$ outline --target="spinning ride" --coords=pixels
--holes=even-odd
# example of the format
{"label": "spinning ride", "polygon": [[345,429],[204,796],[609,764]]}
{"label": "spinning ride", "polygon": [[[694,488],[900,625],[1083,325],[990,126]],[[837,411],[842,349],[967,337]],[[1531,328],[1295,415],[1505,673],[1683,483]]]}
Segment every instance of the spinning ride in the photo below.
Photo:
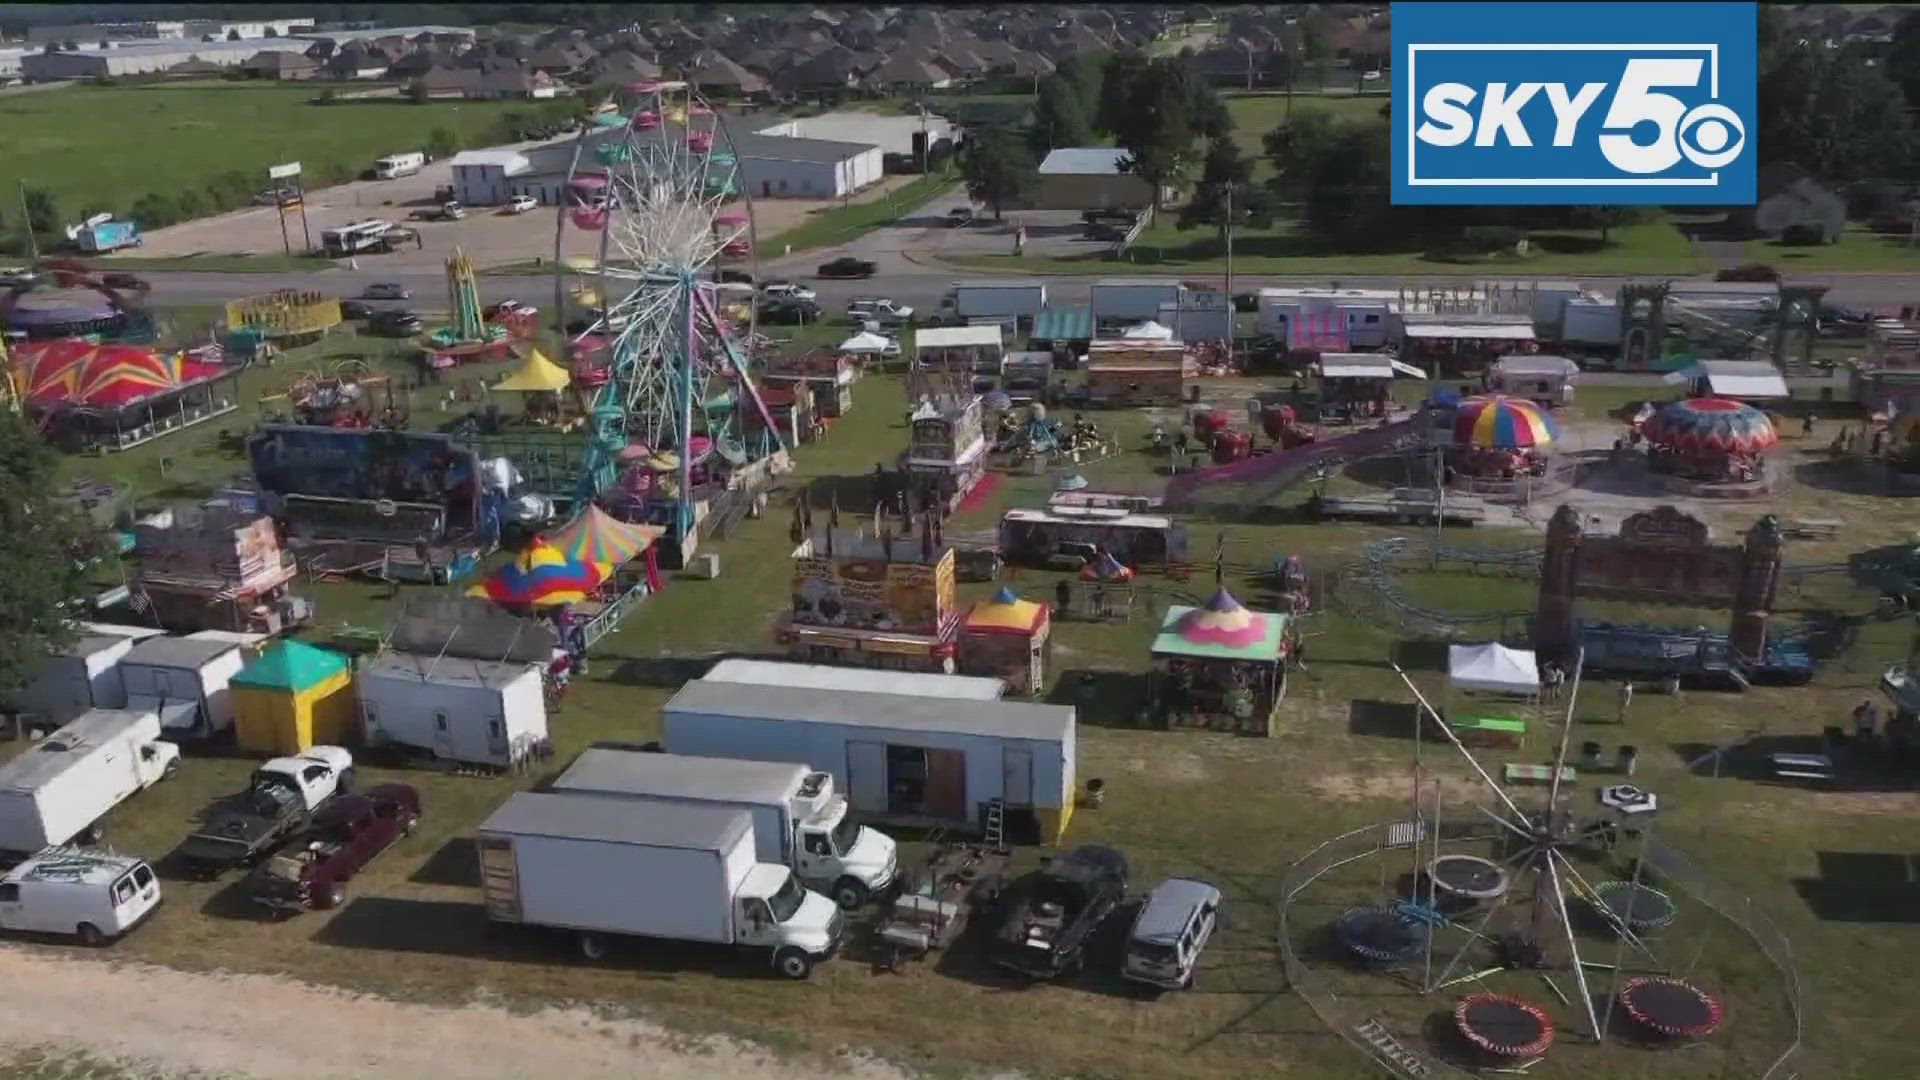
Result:
{"label": "spinning ride", "polygon": [[[742,467],[785,450],[777,424],[748,373],[746,342],[752,333],[750,304],[744,323],[727,314],[716,281],[724,263],[752,263],[753,230],[730,134],[703,99],[683,81],[648,81],[624,88],[625,122],[584,130],[576,142],[556,232],[556,303],[586,306],[586,318],[570,324],[570,360],[597,359],[589,407],[588,445],[576,495],[590,500],[620,480],[628,512],[665,527],[683,558],[688,554],[708,498]],[[569,230],[594,234],[600,255],[590,264],[564,258]],[[623,478],[623,452],[635,468],[672,459],[674,476],[646,470]]]}
{"label": "spinning ride", "polygon": [[1640,428],[1651,447],[1648,464],[1653,471],[1704,483],[1748,483],[1765,477],[1764,453],[1777,444],[1777,434],[1767,414],[1747,404],[1721,398],[1699,398],[1663,404]]}
{"label": "spinning ride", "polygon": [[1558,426],[1551,413],[1530,400],[1498,396],[1466,399],[1459,406],[1454,419],[1454,442],[1448,462],[1457,473],[1476,478],[1503,479],[1544,475],[1546,468],[1546,452],[1559,435]]}

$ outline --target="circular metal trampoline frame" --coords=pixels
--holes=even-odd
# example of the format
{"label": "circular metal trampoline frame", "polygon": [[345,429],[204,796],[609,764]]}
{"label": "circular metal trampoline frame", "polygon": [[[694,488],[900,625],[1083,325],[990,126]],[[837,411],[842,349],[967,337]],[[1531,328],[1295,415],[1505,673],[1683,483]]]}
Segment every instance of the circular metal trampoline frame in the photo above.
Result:
{"label": "circular metal trampoline frame", "polygon": [[1698,1039],[1707,1037],[1719,1029],[1724,1018],[1724,1008],[1717,998],[1684,979],[1664,976],[1640,976],[1622,983],[1617,999],[1629,1017],[1645,1028],[1674,1039]]}
{"label": "circular metal trampoline frame", "polygon": [[1418,954],[1425,945],[1428,930],[1424,925],[1407,919],[1391,907],[1359,906],[1344,911],[1332,924],[1334,936],[1344,948],[1360,958],[1377,963],[1392,963],[1406,960]]}
{"label": "circular metal trampoline frame", "polygon": [[1669,925],[1677,915],[1677,908],[1671,898],[1664,893],[1647,885],[1621,881],[1607,881],[1592,886],[1596,895],[1594,902],[1616,921],[1624,924],[1635,933],[1658,929]]}
{"label": "circular metal trampoline frame", "polygon": [[1438,891],[1451,897],[1479,901],[1495,899],[1505,894],[1512,882],[1505,868],[1491,859],[1465,854],[1446,854],[1431,860],[1426,867],[1426,875]]}
{"label": "circular metal trampoline frame", "polygon": [[1544,1054],[1554,1043],[1555,1031],[1552,1020],[1539,1006],[1518,997],[1488,993],[1469,995],[1460,1001],[1454,1009],[1454,1019],[1460,1034],[1473,1045],[1486,1053],[1509,1058],[1532,1058]]}

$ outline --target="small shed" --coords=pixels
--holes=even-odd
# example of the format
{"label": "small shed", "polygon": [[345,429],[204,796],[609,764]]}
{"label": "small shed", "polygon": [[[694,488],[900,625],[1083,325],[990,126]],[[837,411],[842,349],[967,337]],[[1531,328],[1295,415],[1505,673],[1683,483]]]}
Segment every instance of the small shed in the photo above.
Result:
{"label": "small shed", "polygon": [[156,636],[137,643],[125,656],[120,665],[127,695],[127,708],[137,711],[150,710],[160,715],[164,733],[168,739],[208,737],[231,729],[235,720],[230,686],[231,679],[246,665],[247,657],[239,644],[228,641],[166,636]]}
{"label": "small shed", "polygon": [[1742,402],[1768,401],[1789,398],[1791,393],[1780,368],[1768,361],[1740,360],[1700,360],[1664,375],[1662,382],[1670,384],[1687,384],[1689,396],[1697,398],[1713,397]]}
{"label": "small shed", "polygon": [[1050,630],[1050,612],[1047,605],[1022,599],[1010,587],[1003,587],[991,599],[974,604],[962,622],[959,646],[959,667],[964,674],[999,677],[1017,694],[1038,694],[1044,689]]}
{"label": "small shed", "polygon": [[276,756],[300,754],[313,746],[345,743],[354,731],[356,715],[351,666],[346,656],[295,640],[278,641],[238,673],[231,682],[235,716],[236,743],[241,749]]}
{"label": "small shed", "polygon": [[1289,650],[1290,620],[1286,615],[1249,610],[1221,587],[1204,606],[1171,605],[1151,646],[1159,692],[1157,696],[1160,713],[1169,723],[1186,721],[1208,726],[1225,723],[1246,734],[1272,735],[1272,720],[1285,691],[1285,658]]}
{"label": "small shed", "polygon": [[1071,356],[1085,349],[1095,336],[1095,320],[1091,306],[1062,306],[1048,305],[1036,316],[1029,339],[1029,348],[1048,350],[1058,355]]}
{"label": "small shed", "polygon": [[984,828],[995,803],[1002,812],[1008,840],[1052,844],[1060,839],[1072,814],[1076,748],[1074,711],[1071,707],[1008,701],[975,701],[841,690],[722,683],[700,680],[688,683],[664,706],[661,741],[666,752],[803,764],[832,773],[856,812],[868,819],[914,826]]}
{"label": "small shed", "polygon": [[1518,354],[1502,357],[1488,370],[1487,389],[1493,393],[1525,398],[1545,406],[1562,406],[1571,404],[1574,394],[1574,386],[1580,371],[1578,364],[1565,357],[1540,354]]}
{"label": "small shed", "polygon": [[512,767],[532,754],[549,736],[542,673],[538,665],[521,662],[514,663],[389,651],[362,666],[357,677],[357,693],[363,737],[371,746],[396,745],[424,752],[439,760],[501,768]]}

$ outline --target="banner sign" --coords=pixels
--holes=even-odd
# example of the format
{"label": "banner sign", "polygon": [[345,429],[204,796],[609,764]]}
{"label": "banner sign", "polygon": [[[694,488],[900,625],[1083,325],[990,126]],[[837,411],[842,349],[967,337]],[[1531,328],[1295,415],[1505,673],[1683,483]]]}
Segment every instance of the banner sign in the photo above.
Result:
{"label": "banner sign", "polygon": [[1398,205],[1751,205],[1756,199],[1757,5],[1750,3],[1567,3],[1539,4],[1410,2],[1392,4],[1394,164],[1392,202]]}

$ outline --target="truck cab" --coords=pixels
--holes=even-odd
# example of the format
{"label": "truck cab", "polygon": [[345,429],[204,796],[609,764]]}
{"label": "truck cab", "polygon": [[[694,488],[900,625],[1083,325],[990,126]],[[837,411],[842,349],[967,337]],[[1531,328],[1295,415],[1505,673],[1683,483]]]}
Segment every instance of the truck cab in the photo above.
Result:
{"label": "truck cab", "polygon": [[792,863],[803,880],[827,883],[832,899],[844,910],[858,910],[873,895],[892,885],[897,875],[897,845],[891,837],[850,820],[848,800],[833,790],[831,773],[810,773],[791,802],[795,833]]}
{"label": "truck cab", "polygon": [[815,964],[832,957],[838,950],[844,928],[844,918],[832,901],[804,887],[790,869],[772,864],[757,864],[747,873],[734,897],[737,945],[769,949],[779,973],[792,979],[807,978]]}

